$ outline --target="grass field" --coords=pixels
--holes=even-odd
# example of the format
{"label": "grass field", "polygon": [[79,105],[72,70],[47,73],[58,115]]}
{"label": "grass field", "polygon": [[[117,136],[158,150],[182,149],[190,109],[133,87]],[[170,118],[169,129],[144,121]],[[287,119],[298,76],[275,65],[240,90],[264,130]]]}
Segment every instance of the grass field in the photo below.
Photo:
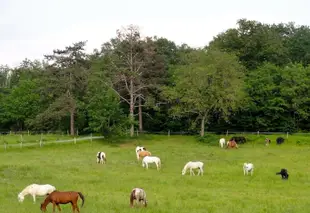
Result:
{"label": "grass field", "polygon": [[[227,150],[197,142],[190,136],[142,136],[123,143],[107,143],[103,141],[98,141],[73,144],[54,144],[39,148],[11,149],[7,151],[0,151],[0,193],[1,213],[19,213],[40,212],[40,203],[45,199],[37,196],[37,203],[33,204],[32,197],[26,196],[23,203],[18,202],[17,195],[24,187],[32,183],[44,184],[48,183],[54,185],[59,190],[73,190],[82,192],[85,196],[85,203],[80,212],[93,213],[99,212],[112,213],[148,212],[153,213],[172,212],[185,213],[191,212],[210,213],[259,213],[263,212],[278,213],[290,213],[309,212],[310,204],[309,159],[310,147],[302,142],[309,140],[307,136],[296,138],[292,136],[282,146],[277,146],[274,141],[269,147],[264,147],[264,137],[251,136],[251,142],[240,146],[239,150]],[[135,150],[135,145],[143,145],[162,160],[162,169],[158,172],[154,164],[148,170],[142,168],[141,163],[136,161]],[[133,187],[145,188],[149,202],[147,208],[129,208],[129,194]],[[181,176],[181,170],[188,160],[200,160],[205,163],[204,176]],[[244,176],[242,167],[244,162],[252,162],[255,167],[254,176]],[[98,151],[104,151],[107,155],[107,165],[97,165],[95,156]],[[287,168],[290,175],[289,180],[283,181],[280,176],[274,174],[282,168]],[[71,212],[71,205],[61,205],[62,212],[67,213]],[[52,212],[52,205],[48,204],[48,212]],[[219,136],[214,136],[217,140],[218,142]],[[272,135],[272,139],[277,137]]]}

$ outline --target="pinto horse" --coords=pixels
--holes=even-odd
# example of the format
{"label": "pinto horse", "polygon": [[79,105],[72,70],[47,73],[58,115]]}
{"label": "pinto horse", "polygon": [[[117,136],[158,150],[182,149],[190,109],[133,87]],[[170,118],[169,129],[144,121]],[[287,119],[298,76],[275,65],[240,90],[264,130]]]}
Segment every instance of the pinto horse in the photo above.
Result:
{"label": "pinto horse", "polygon": [[146,156],[151,156],[151,152],[147,151],[140,151],[139,153],[138,151],[139,157],[139,159],[144,158]]}
{"label": "pinto horse", "polygon": [[147,203],[146,194],[144,190],[140,188],[135,188],[131,191],[130,198],[130,206],[133,207],[134,201],[135,199],[138,202],[142,203],[146,207],[147,207]]}
{"label": "pinto horse", "polygon": [[237,148],[238,150],[238,146],[235,140],[231,140],[227,142],[227,146],[226,149],[229,148]]}
{"label": "pinto horse", "polygon": [[79,196],[82,200],[82,204],[81,206],[82,208],[84,204],[84,200],[85,200],[83,195],[81,192],[69,191],[62,192],[60,191],[55,191],[50,194],[49,194],[41,205],[40,207],[41,211],[46,212],[46,208],[49,203],[52,203],[53,205],[53,213],[55,213],[55,207],[56,205],[60,213],[61,209],[59,205],[60,204],[64,204],[71,203],[73,213],[74,213],[76,208],[77,212],[80,212],[77,203]]}

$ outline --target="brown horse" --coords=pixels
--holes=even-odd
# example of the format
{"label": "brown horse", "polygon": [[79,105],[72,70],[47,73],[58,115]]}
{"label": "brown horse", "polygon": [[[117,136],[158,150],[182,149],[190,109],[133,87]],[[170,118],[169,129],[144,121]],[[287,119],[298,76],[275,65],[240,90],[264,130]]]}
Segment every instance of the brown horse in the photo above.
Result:
{"label": "brown horse", "polygon": [[84,203],[84,199],[85,200],[83,195],[81,192],[67,191],[65,192],[55,191],[50,194],[49,194],[41,205],[40,207],[41,211],[46,212],[46,208],[49,203],[52,203],[53,205],[53,213],[55,212],[55,207],[56,205],[60,213],[61,210],[59,204],[64,204],[71,203],[73,212],[74,213],[75,211],[76,208],[78,213],[79,211],[80,213],[77,203],[79,197],[82,199],[82,203],[81,207],[83,207]]}
{"label": "brown horse", "polygon": [[147,151],[141,151],[137,154],[139,154],[139,159],[140,159],[146,156],[151,156],[151,152]]}
{"label": "brown horse", "polygon": [[238,146],[236,142],[234,141],[236,140],[230,140],[227,144],[226,150],[228,148],[237,148],[238,150]]}

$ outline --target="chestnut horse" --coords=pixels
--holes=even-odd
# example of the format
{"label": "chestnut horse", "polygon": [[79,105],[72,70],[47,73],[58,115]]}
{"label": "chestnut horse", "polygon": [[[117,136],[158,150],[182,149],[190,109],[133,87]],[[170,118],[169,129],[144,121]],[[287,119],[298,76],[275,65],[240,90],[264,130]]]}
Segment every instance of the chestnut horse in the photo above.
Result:
{"label": "chestnut horse", "polygon": [[234,141],[236,140],[232,140],[228,141],[226,149],[229,148],[237,148],[238,150],[238,146],[236,142]]}
{"label": "chestnut horse", "polygon": [[146,156],[151,156],[151,152],[147,151],[141,151],[137,154],[139,154],[139,159],[144,158]]}
{"label": "chestnut horse", "polygon": [[74,213],[75,211],[76,208],[78,213],[79,211],[80,213],[77,203],[79,196],[82,200],[82,204],[81,206],[82,208],[84,204],[84,200],[85,200],[83,195],[81,192],[69,191],[63,192],[59,191],[55,191],[50,194],[49,194],[41,205],[40,207],[41,211],[46,212],[46,208],[49,203],[52,203],[53,205],[53,213],[55,212],[55,207],[56,205],[60,213],[61,210],[59,204],[64,204],[71,203],[73,212]]}

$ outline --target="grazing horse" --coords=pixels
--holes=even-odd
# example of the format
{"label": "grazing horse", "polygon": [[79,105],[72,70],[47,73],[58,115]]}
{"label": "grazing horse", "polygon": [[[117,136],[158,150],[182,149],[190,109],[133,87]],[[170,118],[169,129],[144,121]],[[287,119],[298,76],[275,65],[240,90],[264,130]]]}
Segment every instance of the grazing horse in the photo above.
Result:
{"label": "grazing horse", "polygon": [[147,170],[148,168],[148,164],[151,163],[155,163],[158,171],[161,166],[161,162],[160,158],[153,156],[147,156],[143,158],[142,163],[142,167],[146,167]]}
{"label": "grazing horse", "polygon": [[281,175],[282,177],[282,179],[288,179],[289,175],[287,171],[287,169],[283,169],[285,168],[281,169],[281,171],[275,174],[277,175]]}
{"label": "grazing horse", "polygon": [[227,146],[226,149],[229,148],[237,148],[238,150],[238,146],[235,140],[231,140],[227,142]]}
{"label": "grazing horse", "polygon": [[41,205],[40,207],[41,211],[46,212],[46,208],[49,203],[52,203],[53,205],[53,213],[55,212],[55,207],[56,205],[60,213],[61,209],[59,205],[60,204],[64,204],[71,203],[73,213],[74,213],[76,208],[77,212],[80,212],[77,203],[79,196],[82,200],[82,204],[81,206],[82,208],[84,204],[84,200],[85,200],[83,195],[81,192],[69,191],[63,192],[59,191],[55,191],[50,194],[49,194]]}
{"label": "grazing horse", "polygon": [[204,163],[199,161],[194,162],[190,161],[187,163],[186,163],[182,171],[182,175],[186,175],[185,174],[188,169],[190,170],[190,174],[191,176],[194,175],[195,177],[195,174],[193,170],[194,169],[199,169],[198,174],[199,177],[200,173],[202,177],[203,175],[203,169]]}
{"label": "grazing horse", "polygon": [[140,188],[136,188],[132,189],[130,196],[130,206],[133,207],[134,201],[135,200],[140,203],[143,204],[144,204],[145,207],[147,207],[147,203],[146,194],[144,190]]}
{"label": "grazing horse", "polygon": [[97,156],[96,154],[97,159],[97,163],[102,163],[100,164],[106,163],[107,159],[106,161],[106,154],[103,152],[97,152]]}
{"label": "grazing horse", "polygon": [[26,187],[18,194],[18,198],[19,202],[23,202],[25,196],[29,194],[32,195],[34,204],[36,201],[36,196],[44,196],[49,194],[56,190],[57,189],[53,186],[48,184],[41,185],[37,184],[31,184]]}
{"label": "grazing horse", "polygon": [[219,145],[222,149],[224,147],[225,143],[225,138],[221,138],[219,141]]}
{"label": "grazing horse", "polygon": [[139,154],[137,154],[141,151],[146,151],[146,148],[141,146],[137,146],[136,148],[136,152],[137,160],[139,160]]}
{"label": "grazing horse", "polygon": [[271,142],[272,141],[268,138],[266,138],[265,141],[265,145],[268,146],[269,146],[269,145]]}
{"label": "grazing horse", "polygon": [[284,143],[284,141],[285,139],[281,137],[279,137],[276,139],[277,145],[282,145],[280,144]]}
{"label": "grazing horse", "polygon": [[147,151],[140,151],[139,153],[138,151],[139,159],[144,157],[147,156],[151,156],[151,152]]}
{"label": "grazing horse", "polygon": [[254,165],[251,163],[244,163],[243,166],[244,175],[248,175],[250,171],[252,177],[254,170]]}

